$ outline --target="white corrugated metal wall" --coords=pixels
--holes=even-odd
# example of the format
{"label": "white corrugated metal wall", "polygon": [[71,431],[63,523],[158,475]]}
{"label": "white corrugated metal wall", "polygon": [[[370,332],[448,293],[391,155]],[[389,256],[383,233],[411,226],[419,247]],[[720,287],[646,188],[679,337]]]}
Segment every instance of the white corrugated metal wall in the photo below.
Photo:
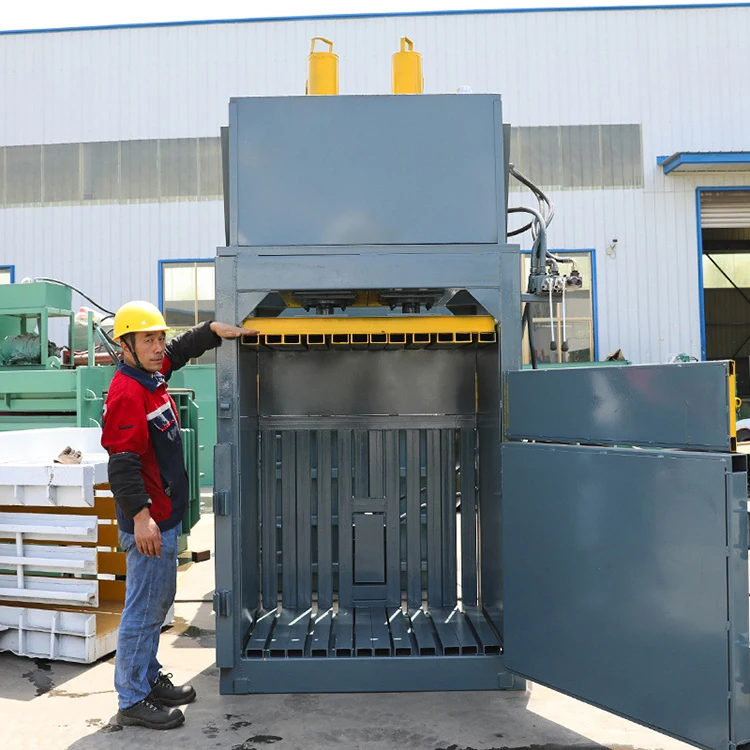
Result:
{"label": "white corrugated metal wall", "polygon": [[[711,8],[501,13],[257,22],[0,35],[0,145],[216,136],[231,96],[303,94],[310,37],[320,35],[333,39],[341,61],[341,93],[386,93],[390,85],[390,57],[401,35],[408,34],[424,56],[425,93],[451,92],[461,85],[503,94],[505,121],[525,126],[639,123],[643,125],[644,187],[639,189],[561,190],[552,194],[558,208],[549,243],[559,249],[595,248],[597,257],[599,352],[620,347],[634,361],[657,362],[680,350],[700,355],[700,327],[695,187],[749,184],[750,174],[663,175],[655,156],[680,151],[747,151],[750,97],[742,95],[738,71],[747,69],[750,56],[750,7]],[[223,213],[219,201],[0,209],[0,264],[15,264],[17,280],[28,275],[54,275],[72,282],[114,306],[131,297],[157,297],[157,259],[211,257],[223,240]],[[605,248],[617,237],[616,254],[608,255]],[[510,201],[522,203],[523,194],[513,193]]]}

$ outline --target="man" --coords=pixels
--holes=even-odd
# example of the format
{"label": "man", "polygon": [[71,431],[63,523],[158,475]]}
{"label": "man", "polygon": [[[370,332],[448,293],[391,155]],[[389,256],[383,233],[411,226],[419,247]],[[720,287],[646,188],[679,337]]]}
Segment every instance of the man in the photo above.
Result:
{"label": "man", "polygon": [[168,393],[166,384],[173,372],[211,348],[219,346],[223,338],[236,338],[249,332],[236,326],[215,321],[202,323],[165,343],[167,326],[160,311],[150,303],[138,301],[123,305],[115,315],[113,336],[122,346],[122,358],[108,392],[104,408],[102,444],[109,454],[108,475],[116,505],[120,547],[126,551],[126,598],[119,631],[114,682],[119,701],[118,721],[125,725],[139,725],[155,729],[170,729],[184,723],[184,714],[176,706],[191,702],[197,697],[191,685],[174,686],[168,674],[163,674],[156,658],[161,627],[175,597],[178,534],[189,499],[189,485],[184,463],[180,430],[175,404]]}

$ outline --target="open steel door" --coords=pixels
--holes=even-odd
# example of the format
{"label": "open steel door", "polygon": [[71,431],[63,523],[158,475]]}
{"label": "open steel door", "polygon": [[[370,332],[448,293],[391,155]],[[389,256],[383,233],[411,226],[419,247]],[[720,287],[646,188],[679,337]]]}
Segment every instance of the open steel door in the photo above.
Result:
{"label": "open steel door", "polygon": [[735,448],[733,364],[727,362],[512,372],[507,375],[506,421],[502,463],[504,592],[504,642],[507,667],[518,674],[698,746],[722,750],[750,741],[750,654],[748,642],[748,534],[746,456],[731,452]]}

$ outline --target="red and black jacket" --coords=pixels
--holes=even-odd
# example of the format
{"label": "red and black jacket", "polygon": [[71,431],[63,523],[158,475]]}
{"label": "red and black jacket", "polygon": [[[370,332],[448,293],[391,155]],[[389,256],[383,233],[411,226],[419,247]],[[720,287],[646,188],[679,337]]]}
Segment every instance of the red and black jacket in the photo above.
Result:
{"label": "red and black jacket", "polygon": [[180,524],[189,501],[189,483],[185,468],[179,422],[175,404],[167,390],[167,382],[173,373],[192,359],[221,344],[221,339],[210,330],[210,322],[205,322],[177,336],[167,345],[163,365],[160,372],[152,374],[121,362],[110,386],[104,407],[102,437],[102,445],[109,453],[108,471],[110,486],[114,496],[119,527],[130,534],[134,532],[133,517],[145,507],[149,507],[151,515],[163,532]]}

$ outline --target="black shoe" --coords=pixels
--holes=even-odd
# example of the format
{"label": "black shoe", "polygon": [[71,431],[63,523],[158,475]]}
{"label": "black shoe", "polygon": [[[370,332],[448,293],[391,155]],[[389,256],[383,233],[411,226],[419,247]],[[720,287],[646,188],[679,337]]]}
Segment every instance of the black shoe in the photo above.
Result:
{"label": "black shoe", "polygon": [[130,707],[119,711],[117,715],[117,723],[126,726],[143,726],[148,728],[165,730],[174,728],[184,723],[186,717],[179,709],[166,707],[155,701],[149,696]]}
{"label": "black shoe", "polygon": [[155,681],[151,683],[152,690],[149,697],[153,700],[165,706],[174,706],[188,704],[195,700],[196,696],[196,692],[191,685],[176,686],[171,682],[172,673],[160,673],[157,677]]}

